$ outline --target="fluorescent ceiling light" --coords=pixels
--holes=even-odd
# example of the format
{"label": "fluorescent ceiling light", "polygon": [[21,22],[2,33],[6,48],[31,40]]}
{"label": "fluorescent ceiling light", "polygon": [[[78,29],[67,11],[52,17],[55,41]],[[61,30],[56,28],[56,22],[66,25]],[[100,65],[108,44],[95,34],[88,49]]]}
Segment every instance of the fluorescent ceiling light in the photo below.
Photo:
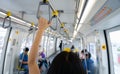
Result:
{"label": "fluorescent ceiling light", "polygon": [[[74,33],[73,38],[75,38],[77,34],[77,33],[80,29],[82,25],[83,22],[84,24],[85,20],[92,9],[96,2],[96,0],[88,0],[88,2],[84,12],[81,19],[76,32],[76,30],[74,30]],[[80,10],[78,14],[80,14],[81,11]],[[86,0],[82,0],[80,1],[84,1]],[[82,9],[82,6],[81,7]]]}
{"label": "fluorescent ceiling light", "polygon": [[74,30],[73,38],[75,38],[77,34],[77,32],[78,31]]}
{"label": "fluorescent ceiling light", "polygon": [[[15,17],[11,16],[10,15],[11,19],[12,20],[18,23],[22,24],[26,25],[24,24],[31,26],[31,24],[24,21]],[[6,13],[0,12],[1,15],[6,16]],[[35,26],[34,25],[34,27],[35,27]]]}
{"label": "fluorescent ceiling light", "polygon": [[77,29],[77,33],[79,31],[82,25],[80,22]]}
{"label": "fluorescent ceiling light", "polygon": [[[79,18],[80,18],[83,8],[84,4],[85,4],[85,0],[80,0],[79,9],[78,8],[77,18]],[[76,20],[75,28],[73,29],[77,30],[77,25],[79,20],[77,19]]]}
{"label": "fluorescent ceiling light", "polygon": [[74,29],[75,31],[77,28],[77,24],[76,22]]}
{"label": "fluorescent ceiling light", "polygon": [[85,21],[85,20],[92,9],[95,4],[97,0],[88,0],[88,2],[84,12],[82,17],[80,23],[84,23]]}
{"label": "fluorescent ceiling light", "polygon": [[77,24],[79,20],[77,18],[76,23],[74,29],[77,30]]}
{"label": "fluorescent ceiling light", "polygon": [[77,17],[79,18],[82,12],[84,4],[85,4],[85,0],[80,0],[79,9],[78,10]]}

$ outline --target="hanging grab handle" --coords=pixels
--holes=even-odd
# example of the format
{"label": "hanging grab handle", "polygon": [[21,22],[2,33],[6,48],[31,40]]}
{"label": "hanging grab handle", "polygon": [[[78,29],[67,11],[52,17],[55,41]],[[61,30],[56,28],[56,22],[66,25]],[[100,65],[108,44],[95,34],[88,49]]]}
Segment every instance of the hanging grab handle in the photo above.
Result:
{"label": "hanging grab handle", "polygon": [[[53,12],[52,10],[52,16],[49,20],[49,24],[50,22],[51,20],[52,22],[52,19],[57,17],[59,13],[58,14],[58,10],[54,10]],[[49,14],[50,14],[50,13],[49,12]]]}
{"label": "hanging grab handle", "polygon": [[50,5],[48,0],[44,0],[41,2],[39,2],[39,4],[37,12],[37,18],[38,20],[41,16],[41,14],[40,9],[42,5],[48,5],[49,9],[48,11],[50,16],[50,7],[52,10],[52,17],[49,16],[49,22],[48,22],[49,24],[51,20],[52,21],[53,18],[57,17],[59,13],[58,10],[53,10],[51,6],[52,5]]}
{"label": "hanging grab handle", "polygon": [[[7,11],[9,12],[6,13],[7,15],[4,19],[2,27],[5,28],[9,28],[11,25],[11,19],[10,15],[11,17],[11,12]],[[8,25],[6,25],[6,23],[8,20]]]}
{"label": "hanging grab handle", "polygon": [[[41,17],[41,12],[40,11],[41,10],[41,7],[42,5],[47,5],[48,6],[48,12],[49,12],[49,20],[48,23],[50,23],[53,20],[53,18],[56,18],[58,16],[59,13],[58,12],[57,10],[54,10],[51,8],[51,5],[50,5],[48,0],[43,0],[42,2],[39,3],[38,10],[37,10],[37,19],[39,19]],[[52,26],[49,27],[54,30],[57,30],[57,26],[54,28]],[[52,17],[50,16],[51,12],[50,12],[50,9],[52,9]],[[56,25],[58,25],[56,24]]]}
{"label": "hanging grab handle", "polygon": [[40,9],[42,5],[48,5],[49,4],[47,0],[43,0],[42,2],[39,2],[39,4],[37,12],[37,18],[38,20],[41,16],[40,13],[41,15]]}
{"label": "hanging grab handle", "polygon": [[[65,28],[60,19],[58,16],[59,14],[59,10],[55,10],[52,5],[48,0],[44,0],[40,2],[39,3],[39,4],[37,12],[37,18],[38,20],[41,16],[41,12],[39,11],[42,9],[40,9],[42,5],[48,5],[49,7],[49,11],[48,9],[49,13],[49,22],[47,23],[50,23],[51,22],[53,18],[57,18],[57,20],[58,20],[61,25],[62,23],[62,26],[59,26],[64,29],[65,29]],[[50,27],[51,29],[56,30],[57,30],[57,26],[56,28],[53,28],[51,25]],[[50,15],[50,8],[52,11],[52,18]],[[69,37],[69,35],[67,31],[64,31],[68,37]],[[61,34],[61,33],[60,32],[60,34]]]}

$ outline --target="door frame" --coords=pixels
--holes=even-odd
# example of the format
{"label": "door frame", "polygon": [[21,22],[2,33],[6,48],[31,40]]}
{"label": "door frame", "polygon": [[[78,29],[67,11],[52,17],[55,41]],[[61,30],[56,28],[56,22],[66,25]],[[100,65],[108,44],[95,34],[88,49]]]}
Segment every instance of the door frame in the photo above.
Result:
{"label": "door frame", "polygon": [[114,70],[114,63],[113,58],[112,47],[110,39],[110,37],[109,33],[112,32],[119,30],[120,30],[120,25],[107,29],[104,31],[106,38],[107,49],[108,51],[107,50],[108,58],[109,63],[108,61],[109,67],[108,65],[109,69],[109,73],[111,74],[114,74],[115,73]]}

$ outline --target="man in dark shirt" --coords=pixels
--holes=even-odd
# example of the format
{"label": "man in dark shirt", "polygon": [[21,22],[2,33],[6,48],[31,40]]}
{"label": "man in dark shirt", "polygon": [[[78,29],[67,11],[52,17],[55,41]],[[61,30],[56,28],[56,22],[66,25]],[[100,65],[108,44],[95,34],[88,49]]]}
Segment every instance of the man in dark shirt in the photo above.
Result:
{"label": "man in dark shirt", "polygon": [[24,50],[24,52],[20,54],[20,58],[19,56],[20,62],[20,67],[24,69],[25,70],[25,74],[29,74],[28,65],[28,54],[29,48],[25,47]]}
{"label": "man in dark shirt", "polygon": [[59,46],[60,50],[61,51],[62,51],[63,45],[63,41],[61,39],[61,42]]}

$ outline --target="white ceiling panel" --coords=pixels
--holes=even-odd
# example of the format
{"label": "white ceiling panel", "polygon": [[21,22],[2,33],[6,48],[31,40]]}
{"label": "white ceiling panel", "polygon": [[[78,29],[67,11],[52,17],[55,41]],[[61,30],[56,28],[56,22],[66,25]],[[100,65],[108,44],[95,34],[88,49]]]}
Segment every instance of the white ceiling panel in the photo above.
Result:
{"label": "white ceiling panel", "polygon": [[[2,9],[8,11],[8,10],[10,11],[14,14],[20,17],[21,17],[22,14],[19,12],[23,11],[27,13],[24,14],[24,18],[23,19],[28,21],[33,22],[36,24],[37,24],[37,20],[36,15],[38,7],[39,2],[43,0],[1,0],[0,3],[0,9]],[[75,18],[74,20],[75,14],[75,9],[76,5],[75,0],[49,0],[52,4],[55,9],[59,10],[63,10],[64,12],[65,13],[61,13],[60,16],[61,21],[67,23],[66,28],[71,30],[72,32],[74,27],[72,26],[74,22]],[[47,7],[42,7],[42,8],[41,12],[43,17],[48,18],[48,11]],[[54,24],[53,26],[55,27],[56,25]]]}

